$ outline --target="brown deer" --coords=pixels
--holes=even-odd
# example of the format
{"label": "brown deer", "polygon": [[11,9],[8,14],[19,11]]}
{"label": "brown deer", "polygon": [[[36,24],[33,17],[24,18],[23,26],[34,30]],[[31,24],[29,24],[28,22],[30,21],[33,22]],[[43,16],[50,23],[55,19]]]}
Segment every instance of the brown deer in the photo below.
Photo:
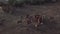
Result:
{"label": "brown deer", "polygon": [[23,17],[25,18],[22,19],[22,23],[25,25],[31,24],[30,23],[30,21],[29,16],[31,15],[27,15]]}
{"label": "brown deer", "polygon": [[13,14],[14,13],[13,8],[15,11],[15,7],[14,9],[11,5],[7,4],[3,4],[2,6],[2,10],[6,13],[10,13]]}
{"label": "brown deer", "polygon": [[31,16],[30,15],[26,15],[26,19],[28,25],[29,24],[31,23]]}
{"label": "brown deer", "polygon": [[9,13],[9,5],[3,5],[2,8],[3,11]]}
{"label": "brown deer", "polygon": [[42,16],[40,15],[34,15],[33,18],[32,22],[34,22],[32,24],[36,26],[34,27],[37,27],[41,24],[42,20]]}

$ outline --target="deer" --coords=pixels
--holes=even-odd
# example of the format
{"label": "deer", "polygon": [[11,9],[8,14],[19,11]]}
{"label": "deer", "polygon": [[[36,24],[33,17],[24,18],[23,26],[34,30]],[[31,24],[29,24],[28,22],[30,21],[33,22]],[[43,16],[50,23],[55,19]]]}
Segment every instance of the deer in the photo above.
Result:
{"label": "deer", "polygon": [[32,24],[36,27],[37,27],[41,24],[43,24],[42,21],[42,16],[40,15],[34,15],[32,20]]}

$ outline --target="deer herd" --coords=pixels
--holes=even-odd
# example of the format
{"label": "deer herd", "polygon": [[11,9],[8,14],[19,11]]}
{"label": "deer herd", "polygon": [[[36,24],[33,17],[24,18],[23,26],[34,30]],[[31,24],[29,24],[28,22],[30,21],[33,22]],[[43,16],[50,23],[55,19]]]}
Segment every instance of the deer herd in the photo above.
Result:
{"label": "deer herd", "polygon": [[30,15],[28,15],[24,16],[24,19],[22,21],[22,23],[25,23],[27,25],[31,24],[35,26],[36,27],[40,25],[41,24],[43,24],[43,17],[40,15],[32,15],[34,16]]}

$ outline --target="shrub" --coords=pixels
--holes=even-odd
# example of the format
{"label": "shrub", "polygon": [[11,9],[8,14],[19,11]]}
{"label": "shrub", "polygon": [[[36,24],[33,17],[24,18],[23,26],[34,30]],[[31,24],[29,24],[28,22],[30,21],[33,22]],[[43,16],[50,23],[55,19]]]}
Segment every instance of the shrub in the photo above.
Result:
{"label": "shrub", "polygon": [[10,0],[7,2],[11,5],[22,6],[25,4],[37,5],[44,4],[46,2],[56,2],[56,0],[55,1],[53,0]]}

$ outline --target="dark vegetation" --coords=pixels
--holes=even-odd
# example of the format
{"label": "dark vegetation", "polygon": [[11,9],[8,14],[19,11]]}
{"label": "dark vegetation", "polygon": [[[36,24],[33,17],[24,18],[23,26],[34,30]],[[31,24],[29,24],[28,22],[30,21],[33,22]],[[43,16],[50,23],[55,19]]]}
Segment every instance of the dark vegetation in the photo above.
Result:
{"label": "dark vegetation", "polygon": [[[44,1],[40,0],[24,0],[20,1],[22,0],[18,1],[14,0],[9,0],[8,4],[5,4],[1,2],[0,4],[2,7],[4,12],[11,13],[12,14],[14,12],[15,8],[13,7],[19,8],[17,7],[22,8],[23,8],[27,5],[43,5],[51,3],[56,3],[58,1],[56,0],[55,1],[49,0],[42,0]],[[13,10],[12,11],[12,9],[13,9]]]}

